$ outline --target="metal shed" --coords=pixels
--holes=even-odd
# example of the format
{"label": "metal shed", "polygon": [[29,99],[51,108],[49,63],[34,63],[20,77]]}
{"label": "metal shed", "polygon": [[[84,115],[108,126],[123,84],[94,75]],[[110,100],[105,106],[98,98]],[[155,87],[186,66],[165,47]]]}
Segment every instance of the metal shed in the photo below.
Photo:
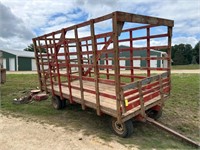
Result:
{"label": "metal shed", "polygon": [[[167,53],[165,52],[160,51],[151,49],[150,52],[150,56],[151,58],[150,63],[150,67],[155,68],[167,68],[167,60],[162,60],[156,58],[158,57],[162,58],[167,57]],[[133,56],[132,56],[134,60],[133,61],[134,66],[137,67],[146,67],[147,65],[147,61],[143,58],[147,57],[147,51],[145,50],[135,50]],[[123,51],[123,49],[130,49],[130,47],[126,46],[119,46],[119,48],[121,51],[119,55],[120,58],[122,58],[119,62],[121,67],[122,66],[130,66],[130,60],[122,59],[124,58],[128,58],[130,57],[130,53],[126,51]],[[111,59],[108,60],[108,64],[111,65],[115,64],[113,63],[115,62]],[[106,61],[100,60],[99,64],[100,63],[102,65],[106,65]],[[113,58],[113,54],[108,54],[108,56],[109,58]],[[105,58],[107,56],[104,54],[102,54],[101,58]],[[124,70],[129,70],[128,68],[124,68]]]}
{"label": "metal shed", "polygon": [[2,52],[3,64],[3,68],[4,68],[9,71],[28,71],[37,70],[36,65],[35,59],[34,56],[34,52],[30,52],[17,50],[0,50]]}

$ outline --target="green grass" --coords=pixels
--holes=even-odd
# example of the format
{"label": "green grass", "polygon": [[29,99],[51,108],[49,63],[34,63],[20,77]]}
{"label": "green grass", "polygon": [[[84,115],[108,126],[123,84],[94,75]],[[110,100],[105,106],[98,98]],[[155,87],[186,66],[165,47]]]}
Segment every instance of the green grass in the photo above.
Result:
{"label": "green grass", "polygon": [[190,64],[192,65],[180,65],[172,66],[172,69],[175,70],[189,70],[196,69],[200,69],[200,68],[199,64],[194,64],[196,65]]}
{"label": "green grass", "polygon": [[[50,98],[44,101],[18,105],[12,103],[13,99],[18,97],[27,91],[31,89],[35,89],[38,85],[37,80],[37,75],[20,75],[8,74],[7,77],[7,82],[3,85],[1,85],[1,112],[5,114],[13,114],[24,117],[36,118],[42,122],[53,124],[58,126],[62,126],[69,130],[81,130],[87,135],[94,135],[99,137],[107,141],[114,140],[119,142],[129,147],[136,146],[140,149],[192,149],[192,147],[180,141],[180,140],[153,126],[145,123],[134,123],[134,134],[129,138],[124,139],[116,136],[112,133],[108,126],[108,121],[109,117],[105,115],[101,117],[97,116],[95,111],[88,108],[85,112],[82,110],[80,105],[69,105],[66,109],[58,111],[53,109],[51,105]],[[164,111],[163,116],[160,120],[160,122],[181,133],[195,140],[199,140],[199,119],[198,115],[199,101],[199,75],[195,74],[173,74],[172,77],[172,91],[170,99],[165,103]]]}

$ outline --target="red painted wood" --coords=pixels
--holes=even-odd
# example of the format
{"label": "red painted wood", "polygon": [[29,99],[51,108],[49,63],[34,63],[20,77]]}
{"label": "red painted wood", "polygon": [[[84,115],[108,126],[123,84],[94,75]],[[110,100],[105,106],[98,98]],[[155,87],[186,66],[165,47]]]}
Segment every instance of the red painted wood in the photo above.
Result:
{"label": "red painted wood", "polygon": [[[144,96],[144,102],[146,102],[158,96],[159,94],[160,96],[160,91],[157,91],[147,96]],[[139,98],[138,100],[133,102],[134,103],[131,103],[126,107],[127,111],[128,111],[140,105],[140,103]],[[169,86],[168,86],[162,90],[165,92],[168,93],[170,90]]]}

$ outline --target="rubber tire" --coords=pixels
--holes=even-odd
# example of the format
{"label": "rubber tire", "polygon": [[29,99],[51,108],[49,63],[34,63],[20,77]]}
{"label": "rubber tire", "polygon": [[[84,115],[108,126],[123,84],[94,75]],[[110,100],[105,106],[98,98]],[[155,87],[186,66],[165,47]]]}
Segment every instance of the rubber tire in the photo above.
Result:
{"label": "rubber tire", "polygon": [[158,120],[162,115],[162,107],[160,110],[155,110],[151,109],[147,110],[147,113],[146,111],[147,116],[155,120]]}
{"label": "rubber tire", "polygon": [[63,108],[67,107],[66,106],[66,99],[65,99],[61,100],[62,109]]}
{"label": "rubber tire", "polygon": [[62,102],[58,96],[52,96],[52,107],[53,105],[54,109],[59,110],[62,108]]}
{"label": "rubber tire", "polygon": [[122,130],[121,131],[116,128],[117,122],[116,118],[111,118],[110,121],[110,126],[112,131],[117,135],[123,138],[130,137],[132,135],[133,131],[133,124],[131,120],[129,120],[125,122],[120,125],[122,128]]}

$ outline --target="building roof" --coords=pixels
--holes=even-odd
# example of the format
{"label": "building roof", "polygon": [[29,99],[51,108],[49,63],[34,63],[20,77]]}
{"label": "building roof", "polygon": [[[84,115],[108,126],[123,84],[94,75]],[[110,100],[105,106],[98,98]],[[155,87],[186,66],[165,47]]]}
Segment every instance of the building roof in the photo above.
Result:
{"label": "building roof", "polygon": [[19,57],[25,57],[34,58],[35,56],[34,52],[25,51],[15,50],[0,50],[1,51],[9,53],[15,55]]}
{"label": "building roof", "polygon": [[162,51],[150,49],[150,51],[158,52],[159,53],[165,54],[167,53]]}

